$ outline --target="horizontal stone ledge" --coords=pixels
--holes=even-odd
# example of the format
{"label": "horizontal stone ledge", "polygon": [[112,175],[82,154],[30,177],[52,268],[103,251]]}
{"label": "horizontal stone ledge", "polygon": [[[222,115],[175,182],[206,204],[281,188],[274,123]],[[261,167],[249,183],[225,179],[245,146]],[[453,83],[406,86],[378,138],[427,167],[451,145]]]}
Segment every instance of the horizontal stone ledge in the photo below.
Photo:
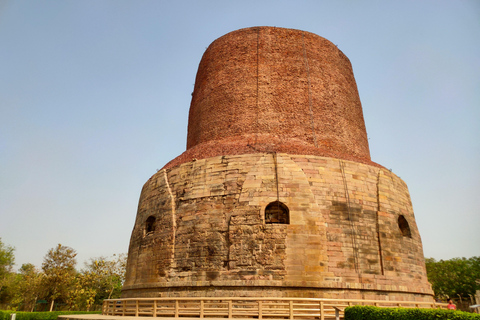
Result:
{"label": "horizontal stone ledge", "polygon": [[330,290],[355,290],[392,293],[405,293],[427,295],[432,295],[421,288],[418,290],[410,290],[407,286],[399,284],[395,285],[391,284],[387,285],[381,285],[369,283],[343,282],[330,282],[308,281],[287,281],[265,280],[233,280],[229,281],[199,281],[181,282],[155,283],[131,285],[124,285],[122,291],[136,290],[155,289],[160,290],[164,289],[185,288],[191,288],[197,290],[202,288],[209,289],[214,288],[218,290],[228,290],[228,288],[243,287],[249,287],[249,289],[258,290],[262,288],[272,288],[272,290],[278,290],[282,291],[289,290],[298,290],[305,289],[317,291]]}

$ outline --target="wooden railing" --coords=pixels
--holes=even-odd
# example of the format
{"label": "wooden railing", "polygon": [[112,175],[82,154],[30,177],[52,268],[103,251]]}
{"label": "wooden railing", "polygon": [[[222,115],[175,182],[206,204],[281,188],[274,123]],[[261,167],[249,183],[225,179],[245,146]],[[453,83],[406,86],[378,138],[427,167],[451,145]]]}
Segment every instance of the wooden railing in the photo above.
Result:
{"label": "wooden railing", "polygon": [[446,308],[446,304],[430,302],[395,301],[375,300],[358,300],[311,298],[248,298],[244,297],[204,298],[184,297],[180,298],[132,298],[103,300],[102,315],[123,316],[170,317],[221,318],[294,319],[338,319],[343,318],[343,312],[346,307],[356,305],[372,305],[380,307],[432,308]]}

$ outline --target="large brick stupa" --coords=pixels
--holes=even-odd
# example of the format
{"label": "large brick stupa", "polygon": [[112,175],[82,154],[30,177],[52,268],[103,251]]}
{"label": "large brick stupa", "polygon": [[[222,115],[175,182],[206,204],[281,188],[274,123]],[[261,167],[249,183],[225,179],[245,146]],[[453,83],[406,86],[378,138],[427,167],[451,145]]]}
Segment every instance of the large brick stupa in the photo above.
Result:
{"label": "large brick stupa", "polygon": [[397,176],[371,160],[361,104],[350,61],[335,45],[320,36],[299,30],[269,27],[253,27],[232,32],[214,41],[205,52],[199,66],[189,114],[187,149],[150,178],[143,187],[129,247],[126,280],[121,297],[309,297],[432,301],[432,291],[427,279],[422,246],[406,184]]}

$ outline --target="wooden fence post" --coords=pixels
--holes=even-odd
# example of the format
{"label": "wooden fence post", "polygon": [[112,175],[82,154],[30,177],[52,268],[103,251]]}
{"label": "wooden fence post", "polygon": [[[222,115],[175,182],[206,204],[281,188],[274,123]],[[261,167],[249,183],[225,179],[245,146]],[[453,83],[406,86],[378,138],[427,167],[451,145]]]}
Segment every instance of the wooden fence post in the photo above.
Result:
{"label": "wooden fence post", "polygon": [[262,300],[258,300],[258,319],[262,319]]}
{"label": "wooden fence post", "polygon": [[[335,311],[335,317],[341,317],[346,305],[350,306],[355,305],[374,305],[378,307],[394,307],[439,308],[445,308],[447,304],[441,304],[434,302],[408,301],[368,300],[324,299],[311,299],[277,298],[271,306],[272,298],[234,298],[228,297],[222,298],[218,298],[212,302],[207,298],[201,298],[164,298],[132,299],[105,299],[101,306],[102,314],[120,317],[133,316],[139,317],[140,316],[155,317],[167,315],[171,317],[172,303],[174,307],[174,318],[189,316],[204,319],[212,314],[217,314],[225,316],[226,309],[228,306],[228,318],[230,319],[244,315],[250,316],[263,320],[264,311],[267,318],[271,316],[279,316],[284,313],[289,319],[293,319],[304,311],[319,320],[324,320],[334,315],[328,312]],[[189,307],[189,311],[179,309]],[[305,302],[310,306],[304,307]],[[257,303],[257,310],[255,310],[255,303]],[[315,309],[315,305],[319,306],[319,309]],[[181,306],[180,301],[185,301]],[[207,310],[214,311],[210,314]],[[285,314],[287,310],[286,305],[288,309],[288,314]],[[277,307],[276,302],[280,302]],[[336,306],[337,302],[340,307]],[[318,312],[321,314],[314,314]]]}

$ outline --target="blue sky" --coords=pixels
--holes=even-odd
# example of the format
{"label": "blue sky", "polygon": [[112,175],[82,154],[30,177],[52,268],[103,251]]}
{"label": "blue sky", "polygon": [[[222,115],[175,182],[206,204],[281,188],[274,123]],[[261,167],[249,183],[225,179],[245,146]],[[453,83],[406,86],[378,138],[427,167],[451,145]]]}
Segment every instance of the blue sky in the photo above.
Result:
{"label": "blue sky", "polygon": [[29,262],[40,266],[47,251],[59,243],[77,249],[79,268],[90,258],[127,252],[141,188],[148,178],[169,161],[185,151],[188,110],[198,64],[207,46],[217,38],[236,29],[255,26],[273,26],[299,29],[315,33],[333,42],[347,55],[352,63],[364,111],[372,160],[389,168],[406,182],[409,188],[426,257],[444,258],[480,256],[480,1],[470,1],[224,1],[10,1],[0,0],[0,236],[3,242],[15,247],[17,266]]}

